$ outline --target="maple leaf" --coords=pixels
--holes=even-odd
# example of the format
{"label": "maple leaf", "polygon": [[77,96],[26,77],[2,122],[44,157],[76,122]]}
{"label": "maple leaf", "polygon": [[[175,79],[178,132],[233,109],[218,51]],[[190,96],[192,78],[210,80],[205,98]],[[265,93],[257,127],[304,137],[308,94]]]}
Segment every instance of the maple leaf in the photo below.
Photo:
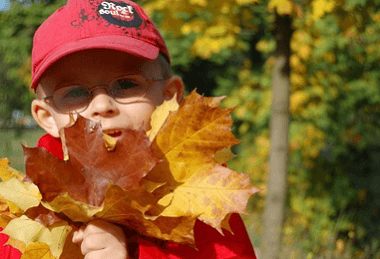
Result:
{"label": "maple leaf", "polygon": [[48,245],[44,243],[35,242],[31,243],[26,247],[21,259],[56,259],[52,253],[51,253],[49,245]]}
{"label": "maple leaf", "polygon": [[222,233],[221,226],[223,220],[229,213],[242,213],[246,214],[246,207],[249,197],[253,194],[260,190],[251,185],[248,175],[238,173],[219,165],[216,164],[207,166],[198,171],[183,184],[176,188],[173,192],[162,198],[159,202],[165,202],[169,199],[170,203],[163,211],[160,215],[165,216],[175,217],[179,215],[187,216],[194,215],[199,215],[198,219],[213,227]]}
{"label": "maple leaf", "polygon": [[81,252],[80,246],[77,245],[71,242],[71,241],[73,237],[74,230],[72,230],[68,235],[66,238],[66,240],[63,246],[63,251],[59,259],[83,259],[84,257]]}
{"label": "maple leaf", "polygon": [[28,148],[24,147],[24,153],[26,164],[26,175],[28,180],[33,182],[38,186],[43,197],[43,201],[51,201],[60,194],[68,193],[76,200],[85,202],[91,205],[98,206],[103,202],[108,183],[113,183],[118,185],[127,190],[138,188],[140,180],[155,166],[157,159],[154,157],[150,148],[150,141],[143,130],[133,130],[125,129],[114,150],[108,151],[104,143],[103,133],[100,124],[87,120],[79,115],[77,120],[73,126],[64,129],[67,148],[70,158],[68,161],[58,160],[43,148]]}
{"label": "maple leaf", "polygon": [[10,163],[8,158],[1,158],[0,161],[0,177],[2,181],[6,181],[14,177],[20,180],[22,180],[25,176],[20,172],[9,166]]}
{"label": "maple leaf", "polygon": [[0,227],[3,228],[13,219],[18,217],[18,216],[8,211],[4,211],[0,212]]}
{"label": "maple leaf", "polygon": [[21,180],[12,177],[8,180],[0,183],[0,195],[8,201],[12,202],[14,204],[22,210],[26,211],[25,210],[32,207],[38,206],[42,197],[36,185],[30,183],[22,182]]}
{"label": "maple leaf", "polygon": [[66,222],[62,222],[53,226],[49,228],[44,227],[43,225],[31,219],[24,215],[20,216],[22,217],[11,220],[2,232],[8,235],[12,238],[20,241],[25,244],[27,249],[30,244],[36,242],[48,245],[51,252],[56,258],[59,258],[63,248],[62,244],[65,243],[66,238],[70,232],[71,228]]}
{"label": "maple leaf", "polygon": [[146,213],[153,205],[157,203],[157,198],[142,188],[136,192],[126,191],[116,185],[111,185],[107,192],[103,210],[100,212],[96,213],[95,217],[128,226],[132,228],[143,235],[157,238],[165,240],[171,240],[180,243],[194,244],[194,236],[186,233],[191,233],[196,219],[192,214],[190,217],[164,217],[147,215]]}
{"label": "maple leaf", "polygon": [[[62,258],[84,258],[76,254],[81,252],[66,239],[70,229],[67,224],[85,223],[96,219],[100,219],[127,226],[141,235],[195,246],[193,228],[197,218],[219,230],[223,228],[230,231],[229,220],[232,213],[244,213],[249,197],[258,190],[250,184],[248,176],[233,171],[218,164],[226,162],[234,157],[229,147],[239,143],[231,132],[232,120],[230,114],[232,109],[219,109],[220,101],[225,97],[215,98],[205,98],[193,91],[179,106],[175,98],[165,102],[154,111],[151,121],[151,130],[146,134],[141,130],[123,130],[122,138],[117,141],[111,137],[103,134],[100,125],[78,116],[77,121],[72,120],[69,127],[60,130],[64,135],[62,139],[66,161],[58,160],[42,148],[24,148],[27,175],[26,180],[31,181],[39,187],[43,198],[30,205],[21,204],[22,208],[27,210],[19,212],[32,224],[24,227],[17,217],[11,219],[1,216],[7,231],[13,239],[21,241],[28,246],[35,246],[41,253],[46,252],[46,256],[50,256],[44,244],[48,244],[50,253],[55,256],[62,252]],[[21,236],[14,226],[19,223],[23,232],[35,233],[40,238],[36,239],[27,235]],[[61,235],[53,236],[53,229],[60,224],[67,227],[61,230]],[[4,204],[4,209],[9,210],[15,200],[8,195],[6,199],[8,209]],[[11,175],[4,184],[10,184],[19,180]],[[47,237],[55,241],[48,242]],[[24,183],[23,188],[30,183]]]}
{"label": "maple leaf", "polygon": [[60,223],[64,221],[64,220],[57,216],[57,214],[52,210],[50,210],[44,207],[42,202],[41,204],[40,204],[36,207],[29,208],[29,209],[25,211],[24,215],[25,215],[29,218],[45,226],[45,227],[49,227],[57,223]]}
{"label": "maple leaf", "polygon": [[158,106],[154,111],[151,116],[151,129],[147,132],[147,136],[148,134],[150,140],[153,141],[157,134],[160,129],[166,120],[170,112],[178,110],[179,106],[178,102],[177,101],[177,95],[175,94],[172,98],[172,99],[168,101],[164,101],[162,105]]}
{"label": "maple leaf", "polygon": [[231,132],[231,126],[233,122],[230,114],[233,109],[223,109],[219,108],[219,103],[224,98],[208,98],[200,96],[194,90],[190,95],[186,97],[176,112],[170,112],[164,124],[160,129],[152,145],[153,152],[156,157],[164,161],[158,165],[148,174],[147,179],[157,182],[173,182],[184,182],[193,175],[195,171],[206,163],[211,161],[216,152],[223,149],[240,143]]}

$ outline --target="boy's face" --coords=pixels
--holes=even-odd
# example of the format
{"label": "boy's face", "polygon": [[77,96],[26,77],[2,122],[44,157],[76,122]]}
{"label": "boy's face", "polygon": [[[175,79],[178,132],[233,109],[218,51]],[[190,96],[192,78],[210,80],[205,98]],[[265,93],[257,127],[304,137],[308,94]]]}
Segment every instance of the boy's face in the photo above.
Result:
{"label": "boy's face", "polygon": [[[125,53],[111,50],[89,50],[85,51],[77,52],[61,59],[49,68],[41,79],[38,88],[39,97],[45,97],[52,96],[55,91],[64,87],[75,85],[82,85],[91,89],[97,86],[103,86],[117,78],[132,75],[138,75],[148,79],[157,79],[163,77],[163,71],[158,62],[154,61],[147,61]],[[93,97],[85,110],[80,112],[82,116],[93,121],[100,122],[104,131],[116,137],[120,137],[120,133],[117,129],[134,128],[138,128],[143,127],[146,131],[150,126],[150,116],[157,105],[161,104],[163,100],[169,99],[177,93],[177,100],[181,100],[183,95],[183,84],[179,77],[173,77],[166,80],[156,81],[150,81],[143,98],[136,102],[125,104],[119,103],[108,94],[105,88],[98,88],[92,92]],[[59,137],[59,129],[67,125],[70,121],[70,115],[66,112],[60,110],[40,98],[32,102],[32,113],[37,123],[49,133],[55,137]]]}

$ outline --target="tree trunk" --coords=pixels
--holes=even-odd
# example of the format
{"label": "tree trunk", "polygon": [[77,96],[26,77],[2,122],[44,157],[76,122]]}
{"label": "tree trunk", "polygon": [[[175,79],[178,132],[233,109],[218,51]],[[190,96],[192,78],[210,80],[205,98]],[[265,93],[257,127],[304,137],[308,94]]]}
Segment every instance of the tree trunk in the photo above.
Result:
{"label": "tree trunk", "polygon": [[272,74],[272,103],[271,107],[272,113],[270,124],[270,140],[271,146],[269,160],[269,172],[267,184],[267,190],[266,203],[263,220],[264,222],[263,226],[264,230],[261,245],[261,249],[262,259],[277,259],[282,258],[280,254],[283,224],[284,223],[287,188],[288,145],[289,116],[290,69],[289,63],[290,51],[290,41],[292,33],[291,20],[290,16],[279,16],[276,11],[275,33],[277,44],[277,55]]}

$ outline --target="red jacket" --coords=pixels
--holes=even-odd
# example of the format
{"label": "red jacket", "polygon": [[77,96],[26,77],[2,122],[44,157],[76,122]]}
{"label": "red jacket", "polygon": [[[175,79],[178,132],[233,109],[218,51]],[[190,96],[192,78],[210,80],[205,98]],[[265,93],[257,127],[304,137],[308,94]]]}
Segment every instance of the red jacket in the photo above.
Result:
{"label": "red jacket", "polygon": [[[237,214],[233,214],[230,219],[230,225],[234,235],[227,231],[223,230],[224,236],[213,228],[198,220],[196,222],[194,228],[195,241],[198,251],[186,245],[181,245],[171,242],[166,242],[161,247],[144,239],[138,239],[138,259],[223,259],[257,259],[253,248],[241,217]],[[42,137],[39,141],[38,146],[46,148],[51,153],[59,159],[63,159],[62,146],[60,140],[47,134]],[[20,252],[12,247],[4,245],[8,238],[5,234],[0,234],[0,259],[18,259],[22,256]]]}

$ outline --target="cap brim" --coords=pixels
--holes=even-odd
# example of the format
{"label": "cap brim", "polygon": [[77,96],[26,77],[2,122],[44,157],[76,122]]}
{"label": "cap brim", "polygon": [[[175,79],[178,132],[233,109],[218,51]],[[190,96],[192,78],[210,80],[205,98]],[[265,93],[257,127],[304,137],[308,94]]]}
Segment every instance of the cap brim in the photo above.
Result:
{"label": "cap brim", "polygon": [[159,48],[153,45],[143,41],[129,37],[114,35],[109,36],[100,36],[82,39],[66,44],[58,48],[45,59],[43,63],[39,66],[38,70],[34,76],[32,82],[31,87],[34,91],[42,75],[49,67],[60,59],[72,53],[84,50],[93,49],[105,49],[116,50],[124,52],[145,59],[150,60],[154,60],[158,57],[159,53]]}

